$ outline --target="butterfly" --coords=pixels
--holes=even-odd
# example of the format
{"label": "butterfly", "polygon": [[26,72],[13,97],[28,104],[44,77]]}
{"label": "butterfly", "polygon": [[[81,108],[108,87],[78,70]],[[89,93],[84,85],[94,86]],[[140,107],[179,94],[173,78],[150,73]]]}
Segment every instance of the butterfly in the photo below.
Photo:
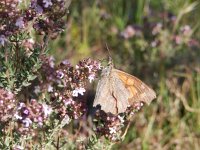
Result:
{"label": "butterfly", "polygon": [[156,93],[149,87],[135,76],[129,74],[114,68],[111,57],[110,59],[107,67],[102,70],[101,77],[98,83],[95,97],[93,105],[93,107],[95,107],[99,105],[101,106],[101,110],[105,111],[107,113],[117,114],[125,112],[127,108],[136,102],[143,102],[149,104],[152,100],[156,98]]}

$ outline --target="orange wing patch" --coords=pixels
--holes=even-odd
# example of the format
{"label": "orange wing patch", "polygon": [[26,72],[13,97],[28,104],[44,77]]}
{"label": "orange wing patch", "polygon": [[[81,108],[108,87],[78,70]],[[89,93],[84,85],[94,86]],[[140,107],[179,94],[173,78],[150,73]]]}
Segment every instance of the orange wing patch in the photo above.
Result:
{"label": "orange wing patch", "polygon": [[156,96],[155,92],[144,83],[142,81],[135,77],[122,71],[115,69],[114,70],[118,75],[120,79],[121,79],[125,86],[129,91],[129,103],[132,104],[135,102],[144,102],[148,104],[150,104],[150,103]]}

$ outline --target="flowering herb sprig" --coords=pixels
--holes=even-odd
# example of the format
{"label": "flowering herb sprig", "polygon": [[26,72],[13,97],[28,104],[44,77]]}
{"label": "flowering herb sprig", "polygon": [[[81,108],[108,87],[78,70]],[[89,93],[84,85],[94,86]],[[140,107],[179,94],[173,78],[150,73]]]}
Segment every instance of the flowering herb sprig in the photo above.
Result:
{"label": "flowering herb sprig", "polygon": [[[134,104],[127,108],[127,110],[123,113],[116,115],[114,115],[109,113],[105,113],[105,112],[101,110],[97,110],[94,117],[95,129],[95,133],[96,131],[97,135],[104,136],[111,141],[115,142],[118,141],[123,140],[123,138],[126,134],[126,130],[128,129],[129,125],[129,124],[132,120],[134,115],[142,108],[144,104],[141,102],[135,102]],[[124,130],[125,128],[125,132]]]}
{"label": "flowering herb sprig", "polygon": [[11,120],[13,116],[12,116],[16,108],[16,100],[13,93],[9,91],[3,90],[5,89],[0,88],[0,122],[2,123],[6,123]]}
{"label": "flowering herb sprig", "polygon": [[[59,65],[55,65],[55,60],[53,56],[47,56],[47,49],[48,41],[57,37],[62,32],[65,27],[66,21],[65,21],[70,0],[31,0],[24,5],[23,0],[4,0],[0,2],[0,54],[0,135],[3,142],[0,145],[2,149],[10,149],[9,145],[13,146],[12,149],[19,149],[23,147],[29,149],[31,145],[20,146],[15,144],[22,143],[28,139],[40,139],[46,142],[56,142],[52,139],[55,132],[58,137],[57,143],[59,143],[59,135],[65,132],[65,129],[61,131],[56,128],[60,124],[64,127],[68,124],[76,120],[81,120],[83,116],[87,116],[89,108],[87,104],[89,100],[83,96],[87,91],[87,85],[93,82],[97,77],[98,72],[102,69],[100,62],[89,58],[79,62],[75,67],[67,60],[63,60]],[[127,123],[129,119],[128,116],[140,108],[141,105],[130,107],[125,113],[116,116],[97,110],[94,118],[96,127],[94,131],[96,135],[104,136],[110,140],[115,141],[119,140]],[[12,132],[17,138],[13,140],[6,134]],[[37,39],[32,36],[33,30]],[[39,141],[40,145],[43,142]]]}
{"label": "flowering herb sprig", "polygon": [[31,32],[29,25],[31,25],[33,29],[34,29],[40,34],[45,34],[53,38],[55,38],[58,34],[62,32],[65,26],[64,16],[65,17],[66,16],[70,2],[69,0],[58,0],[60,1],[54,0],[31,0],[28,6],[24,7],[22,12],[20,5],[23,1],[15,0],[5,0],[0,2],[0,17],[1,21],[0,26],[0,45],[4,46],[7,42],[11,42],[10,37],[19,33],[22,31]]}
{"label": "flowering herb sprig", "polygon": [[92,60],[90,58],[79,62],[79,64],[77,64],[75,68],[66,60],[62,62],[61,63],[56,71],[54,85],[58,85],[57,86],[58,89],[54,89],[54,90],[51,95],[51,100],[52,102],[56,107],[61,116],[69,115],[71,117],[69,118],[77,119],[85,113],[87,108],[86,105],[86,101],[80,97],[83,96],[86,91],[86,86],[89,80],[89,82],[90,82],[94,80],[97,74],[97,73],[101,68],[100,62]]}

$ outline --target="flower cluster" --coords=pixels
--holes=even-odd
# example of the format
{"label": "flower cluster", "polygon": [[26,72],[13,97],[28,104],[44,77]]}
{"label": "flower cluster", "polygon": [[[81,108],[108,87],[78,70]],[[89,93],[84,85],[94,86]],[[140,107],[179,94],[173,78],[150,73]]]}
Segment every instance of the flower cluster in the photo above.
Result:
{"label": "flower cluster", "polygon": [[52,108],[49,106],[43,103],[43,104],[38,102],[34,99],[32,99],[31,98],[30,103],[26,104],[22,102],[20,102],[14,115],[14,116],[18,123],[19,128],[18,129],[19,132],[25,134],[26,134],[32,130],[33,130],[34,126],[37,128],[38,127],[42,127],[44,123],[48,118],[52,111]]}
{"label": "flower cluster", "polygon": [[[188,25],[181,26],[179,27],[175,25],[177,17],[171,14],[162,14],[161,17],[165,18],[166,22],[167,25],[165,25],[161,22],[153,22],[147,19],[145,20],[146,22],[143,26],[135,25],[127,25],[124,30],[121,31],[120,34],[121,37],[127,40],[132,38],[135,37],[139,39],[145,43],[142,46],[145,48],[140,48],[145,50],[150,47],[154,49],[156,48],[161,49],[166,48],[166,52],[170,50],[171,51],[175,51],[175,50],[180,48],[181,45],[192,46],[199,46],[197,40],[193,39],[192,36],[193,33],[190,26]],[[164,46],[166,45],[171,45],[168,47]],[[168,38],[168,41],[164,40]],[[148,43],[150,43],[149,47]]]}
{"label": "flower cluster", "polygon": [[88,81],[91,82],[95,79],[97,73],[101,68],[101,66],[99,62],[91,59],[89,58],[79,62],[76,66],[77,67],[73,67],[69,61],[67,60],[62,61],[58,67],[55,67],[54,61],[54,57],[49,57],[41,56],[43,63],[41,67],[41,74],[45,74],[39,82],[34,88],[34,92],[37,96],[39,93],[43,93],[46,92],[50,94],[50,104],[54,110],[58,114],[58,118],[62,119],[67,116],[71,119],[77,119],[83,115],[86,111],[87,110],[86,105],[86,99],[82,97],[86,91],[86,86]]}
{"label": "flower cluster", "polygon": [[11,36],[16,34],[22,31],[22,30],[26,30],[28,33],[30,29],[31,28],[27,25],[31,24],[34,29],[39,33],[42,34],[46,34],[53,38],[54,38],[62,31],[65,26],[65,21],[64,23],[63,17],[66,15],[69,3],[69,1],[65,0],[31,0],[30,4],[21,10],[20,3],[22,1],[16,0],[2,0],[4,1],[0,1],[0,21],[1,19],[0,26],[0,45],[4,46],[6,42],[11,42],[10,39]]}
{"label": "flower cluster", "polygon": [[131,121],[132,117],[136,114],[135,113],[139,111],[143,105],[143,102],[135,102],[134,104],[127,108],[126,112],[116,115],[111,114],[109,113],[105,113],[105,112],[101,110],[97,110],[95,115],[94,118],[94,122],[96,125],[95,133],[96,131],[98,135],[105,136],[105,137],[112,141],[116,141],[120,140],[123,133],[122,131],[125,126],[126,128],[126,124]]}
{"label": "flower cluster", "polygon": [[11,120],[13,116],[15,110],[16,102],[14,95],[14,94],[10,92],[0,88],[0,123],[5,123]]}
{"label": "flower cluster", "polygon": [[68,124],[71,119],[77,119],[81,117],[85,113],[87,109],[86,104],[86,100],[83,96],[86,91],[86,83],[94,80],[98,71],[102,68],[99,62],[89,58],[79,62],[74,68],[67,60],[61,62],[61,64],[56,68],[54,62],[54,57],[49,57],[41,56],[40,60],[43,59],[43,63],[41,67],[41,73],[46,75],[38,78],[38,82],[34,83],[33,87],[34,96],[38,99],[40,99],[40,93],[48,93],[50,97],[47,105],[44,100],[42,103],[35,99],[31,99],[30,101],[20,100],[15,101],[14,95],[10,92],[0,89],[0,112],[1,122],[11,121],[11,118],[17,122],[15,129],[19,132],[23,134],[35,133],[34,131],[43,126],[49,117],[52,112],[54,112],[59,120],[64,120]]}
{"label": "flower cluster", "polygon": [[71,66],[71,64],[67,61],[63,61],[60,65],[56,72],[56,75],[61,85],[63,86],[68,97],[77,97],[79,93],[82,96],[85,91],[84,86],[85,88],[86,82],[88,79],[90,83],[91,82],[95,79],[96,73],[97,71],[101,69],[100,63],[89,58],[84,60],[79,62],[79,63],[75,68]]}
{"label": "flower cluster", "polygon": [[[62,18],[66,15],[69,1],[63,0],[32,0],[31,2],[30,9],[28,12],[30,16],[33,16],[33,14],[36,14],[35,21],[33,25],[34,29],[41,34],[50,34],[53,36],[57,35],[60,31],[62,31],[65,25],[65,23],[63,19]],[[39,16],[44,16],[42,17],[37,17]]]}
{"label": "flower cluster", "polygon": [[5,1],[0,1],[0,21],[1,19],[0,26],[0,44],[3,45],[7,42],[9,36],[14,34],[18,32],[23,25],[23,28],[25,23],[24,23],[20,15],[20,10],[18,8],[19,1],[17,0],[3,0]]}
{"label": "flower cluster", "polygon": [[54,83],[53,84],[57,86],[57,89],[56,89],[52,92],[51,97],[52,102],[56,107],[58,113],[59,111],[59,116],[63,118],[64,116],[68,115],[70,118],[77,119],[84,114],[87,108],[86,107],[86,100],[80,96],[83,96],[86,90],[85,88],[88,81],[90,82],[94,80],[96,76],[97,72],[97,71],[101,69],[100,63],[89,58],[84,60],[79,62],[79,63],[75,68],[66,60],[62,62],[61,62],[60,66],[56,69],[56,78]]}
{"label": "flower cluster", "polygon": [[128,25],[120,34],[121,37],[125,39],[129,39],[135,36],[139,37],[140,35],[141,37],[142,32],[142,28],[138,26],[130,25]]}
{"label": "flower cluster", "polygon": [[106,113],[100,110],[97,110],[95,116],[94,122],[96,123],[96,127],[95,132],[100,135],[102,135],[109,139],[110,140],[115,141],[120,140],[120,139],[122,132],[122,128],[124,125],[124,116],[119,116],[121,115],[116,116],[111,114]]}

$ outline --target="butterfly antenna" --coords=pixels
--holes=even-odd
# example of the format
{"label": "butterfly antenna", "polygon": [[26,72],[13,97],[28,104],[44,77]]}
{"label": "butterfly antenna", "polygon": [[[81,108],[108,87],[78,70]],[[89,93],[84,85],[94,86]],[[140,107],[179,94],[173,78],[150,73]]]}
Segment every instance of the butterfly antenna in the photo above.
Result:
{"label": "butterfly antenna", "polygon": [[106,44],[105,42],[108,53],[109,57],[109,62],[108,63],[109,65],[112,64],[112,59],[110,51],[108,47],[107,42]]}

